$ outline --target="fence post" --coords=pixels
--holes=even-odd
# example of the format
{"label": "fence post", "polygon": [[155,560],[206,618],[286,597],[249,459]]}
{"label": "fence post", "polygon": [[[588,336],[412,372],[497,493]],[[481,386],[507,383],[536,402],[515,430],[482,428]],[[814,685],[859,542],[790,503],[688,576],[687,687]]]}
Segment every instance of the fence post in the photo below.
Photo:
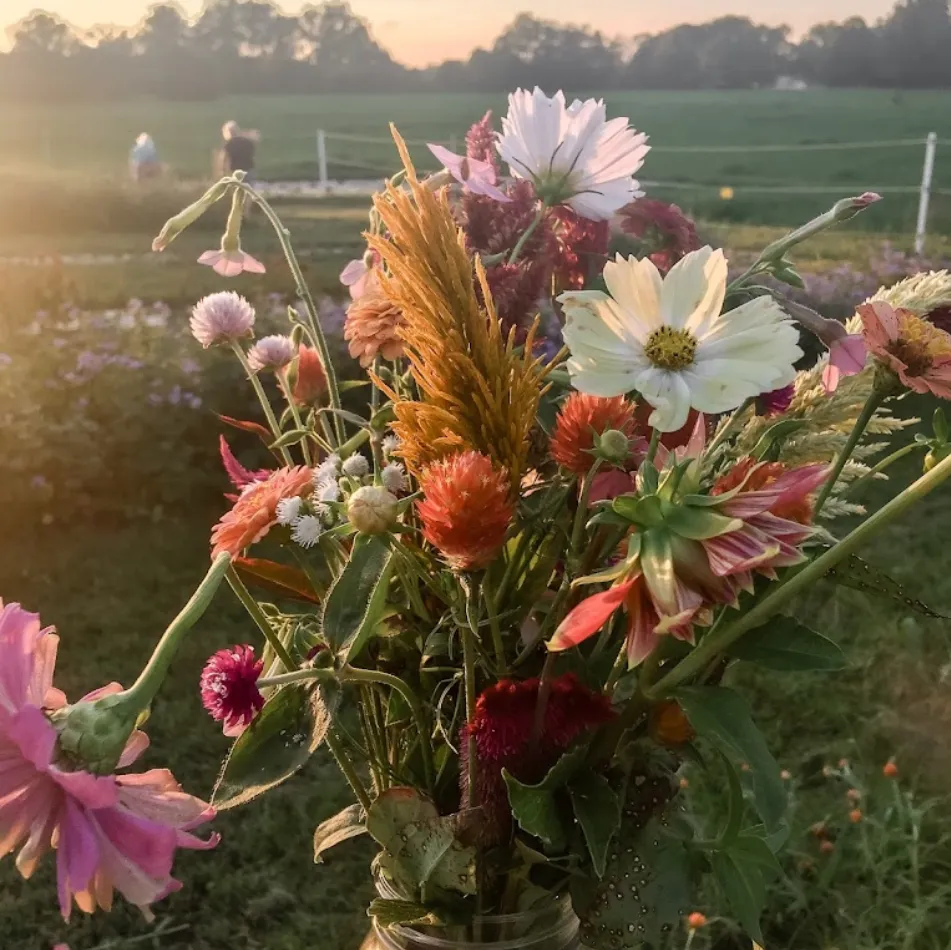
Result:
{"label": "fence post", "polygon": [[325,131],[322,129],[318,129],[317,134],[317,143],[318,173],[320,189],[325,192],[328,190],[329,185],[328,181],[327,160]]}
{"label": "fence post", "polygon": [[924,253],[927,228],[927,222],[937,142],[937,136],[935,132],[931,132],[927,136],[922,178],[914,247],[916,255],[920,256]]}

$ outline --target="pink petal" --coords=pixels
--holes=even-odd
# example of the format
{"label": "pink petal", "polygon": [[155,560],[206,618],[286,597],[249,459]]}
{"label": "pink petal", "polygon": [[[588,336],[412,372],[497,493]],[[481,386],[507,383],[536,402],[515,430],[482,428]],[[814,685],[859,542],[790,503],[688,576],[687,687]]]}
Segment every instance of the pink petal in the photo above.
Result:
{"label": "pink petal", "polygon": [[121,693],[124,689],[120,683],[114,681],[84,695],[80,701],[84,703],[91,703],[103,698]]}
{"label": "pink petal", "polygon": [[52,683],[58,649],[59,639],[55,634],[46,633],[38,642],[34,656],[34,666],[27,693],[27,701],[32,705],[50,709],[58,708],[65,703],[65,697],[62,692],[53,688]]}
{"label": "pink petal", "polygon": [[617,469],[607,471],[597,473],[592,482],[589,497],[589,507],[601,501],[612,500],[620,495],[634,491],[635,484],[631,474]]}
{"label": "pink petal", "polygon": [[737,573],[745,572],[767,563],[779,553],[779,545],[758,532],[745,528],[701,542],[707,554],[711,569],[717,576],[724,577]]}
{"label": "pink petal", "polygon": [[430,151],[443,166],[452,173],[453,177],[462,182],[466,181],[462,176],[462,170],[463,164],[466,160],[466,156],[455,153],[440,145],[429,143],[427,146]]}
{"label": "pink petal", "polygon": [[339,279],[342,284],[349,287],[366,277],[368,270],[367,266],[362,258],[352,260],[346,265],[339,275]]}
{"label": "pink petal", "polygon": [[635,581],[629,580],[585,599],[566,616],[557,629],[548,644],[549,651],[558,652],[575,647],[599,631],[611,616],[622,604]]}
{"label": "pink petal", "polygon": [[214,810],[198,798],[183,791],[170,771],[166,769],[153,769],[141,774],[121,775],[116,779],[119,790],[119,799],[127,808],[144,818],[171,826],[177,829],[189,830],[214,817]]}
{"label": "pink petal", "polygon": [[[113,848],[151,878],[167,878],[171,872],[176,844],[176,832],[171,827],[142,818],[122,809],[114,808],[98,811],[95,817],[100,830]],[[115,879],[116,886],[121,892],[123,888],[122,881]]]}
{"label": "pink petal", "polygon": [[86,890],[96,870],[101,855],[95,832],[84,810],[67,797],[62,820],[59,827],[59,837],[57,851],[57,871],[60,908],[63,917],[68,920],[70,913],[73,893]]}
{"label": "pink petal", "polygon": [[843,375],[854,375],[860,373],[864,369],[868,353],[868,349],[862,334],[850,334],[836,341],[830,346],[830,363],[838,368]]}
{"label": "pink petal", "polygon": [[44,771],[50,766],[56,741],[56,730],[41,710],[33,706],[24,706],[12,719],[8,732],[9,737],[16,745],[26,761],[30,762],[39,771]]}
{"label": "pink petal", "polygon": [[253,482],[260,480],[262,472],[254,472],[244,467],[233,454],[224,436],[219,435],[219,448],[223,466],[234,487],[240,489]]}
{"label": "pink petal", "polygon": [[887,344],[897,339],[899,332],[899,322],[895,310],[888,304],[882,301],[876,301],[860,305],[857,312],[863,322],[863,335],[869,348],[873,352],[884,350]]}
{"label": "pink petal", "polygon": [[113,775],[99,776],[83,771],[64,771],[52,765],[49,770],[49,776],[73,799],[88,809],[103,809],[116,804],[118,800],[118,792]]}
{"label": "pink petal", "polygon": [[4,605],[0,611],[0,653],[4,657],[0,667],[0,708],[5,708],[9,714],[13,714],[28,702],[29,693],[34,674],[35,652],[44,633],[41,629],[38,615],[23,610],[18,603]]}
{"label": "pink petal", "polygon": [[266,273],[265,265],[246,252],[244,252],[243,268],[246,273],[261,274]]}
{"label": "pink petal", "polygon": [[150,740],[146,733],[140,730],[134,730],[128,740],[117,765],[118,768],[126,768],[132,765],[148,748],[150,744]]}
{"label": "pink petal", "polygon": [[243,269],[241,261],[232,259],[225,255],[223,255],[213,266],[214,271],[220,276],[232,278],[241,274]]}
{"label": "pink petal", "polygon": [[197,261],[200,264],[215,267],[224,255],[222,251],[218,250],[207,250],[201,254]]}

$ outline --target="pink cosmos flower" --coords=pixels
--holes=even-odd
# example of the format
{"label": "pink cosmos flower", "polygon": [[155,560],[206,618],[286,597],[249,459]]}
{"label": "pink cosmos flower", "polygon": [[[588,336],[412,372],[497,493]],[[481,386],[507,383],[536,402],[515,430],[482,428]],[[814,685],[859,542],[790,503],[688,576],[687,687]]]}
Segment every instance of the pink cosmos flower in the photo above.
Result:
{"label": "pink cosmos flower", "polygon": [[458,182],[464,185],[470,193],[483,195],[501,202],[507,202],[512,199],[497,187],[497,176],[495,166],[490,162],[471,158],[467,155],[459,155],[437,144],[429,144],[428,148]]}
{"label": "pink cosmos flower", "polygon": [[382,261],[377,251],[368,251],[362,258],[351,260],[344,268],[339,276],[340,282],[349,288],[351,299],[357,299],[367,292],[374,268]]}
{"label": "pink cosmos flower", "polygon": [[204,707],[215,720],[223,723],[223,734],[232,738],[241,735],[264,705],[264,699],[256,685],[263,668],[263,661],[255,656],[254,648],[249,645],[238,645],[216,652],[207,662],[200,679],[201,698]]}
{"label": "pink cosmos flower", "polygon": [[217,274],[224,277],[235,277],[244,272],[258,274],[265,274],[265,266],[259,261],[239,248],[227,251],[223,249],[204,251],[198,259],[198,263],[212,267]]}
{"label": "pink cosmos flower", "polygon": [[805,558],[798,547],[812,534],[810,496],[828,476],[824,466],[813,465],[787,471],[780,465],[765,466],[751,461],[738,464],[736,476],[719,487],[723,490],[716,502],[716,491],[700,506],[691,506],[685,497],[672,504],[669,522],[634,527],[635,551],[619,581],[607,590],[584,599],[561,623],[549,644],[549,650],[560,651],[576,646],[598,632],[617,609],[623,606],[628,615],[627,647],[630,666],[638,665],[654,650],[665,633],[693,643],[695,625],[705,626],[712,622],[714,605],[725,604],[736,606],[740,592],[753,590],[753,572],[776,578],[776,568],[795,565]]}
{"label": "pink cosmos flower", "polygon": [[[42,857],[55,846],[60,910],[67,920],[74,901],[85,912],[111,907],[115,889],[150,917],[149,905],[181,887],[170,873],[177,848],[206,849],[216,846],[218,835],[204,841],[188,833],[215,815],[209,805],[183,792],[170,772],[159,768],[141,774],[96,775],[80,770],[65,770],[57,755],[57,733],[48,714],[67,705],[64,694],[52,686],[58,638],[50,628],[41,628],[38,616],[24,611],[18,604],[0,605],[0,857],[20,847],[16,865],[23,877],[30,878]],[[128,742],[118,767],[131,765],[149,744],[146,735],[135,730]],[[82,701],[91,701],[122,690],[116,683],[87,695]]]}
{"label": "pink cosmos flower", "polygon": [[823,387],[828,394],[836,390],[842,377],[856,375],[864,369],[868,351],[864,336],[856,334],[848,334],[833,341],[829,348],[829,360],[823,371],[822,378]]}

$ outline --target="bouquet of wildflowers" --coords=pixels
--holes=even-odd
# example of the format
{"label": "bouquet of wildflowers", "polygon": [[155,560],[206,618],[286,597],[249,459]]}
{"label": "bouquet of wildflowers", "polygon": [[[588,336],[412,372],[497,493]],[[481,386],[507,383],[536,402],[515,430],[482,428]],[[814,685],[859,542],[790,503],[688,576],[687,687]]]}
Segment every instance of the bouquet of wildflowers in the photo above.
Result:
{"label": "bouquet of wildflowers", "polygon": [[[0,841],[27,876],[46,851],[56,847],[61,910],[109,908],[114,889],[144,910],[178,886],[170,871],[176,849],[214,846],[192,832],[217,810],[242,807],[295,774],[320,745],[329,749],[353,791],[354,804],[315,829],[314,859],[360,835],[375,840],[378,897],[369,908],[379,938],[421,930],[479,941],[492,920],[514,920],[574,908],[567,927],[593,948],[659,947],[681,929],[699,874],[715,875],[727,909],[757,941],[761,905],[784,835],[784,782],[743,698],[723,682],[733,663],[826,672],[846,664],[836,643],[795,619],[796,598],[825,576],[845,577],[863,543],[951,475],[947,425],[937,412],[934,438],[902,439],[910,420],[890,411],[907,391],[951,397],[951,339],[941,322],[951,302],[951,276],[924,274],[877,293],[846,327],[771,294],[758,279],[800,283],[788,254],[811,235],[862,212],[878,196],[851,197],[768,248],[732,281],[723,252],[697,246],[696,230],[678,209],[642,198],[634,177],[648,153],[646,139],[592,100],[570,104],[537,91],[514,93],[499,133],[488,116],[470,130],[465,156],[431,146],[445,170],[421,179],[394,129],[403,167],[372,200],[365,255],[341,275],[352,296],[344,335],[366,378],[342,384],[287,234],[274,210],[239,174],[223,179],[168,224],[154,244],[158,251],[219,199],[233,202],[221,249],[202,256],[224,276],[260,267],[239,244],[244,203],[255,202],[275,227],[298,287],[288,334],[254,339],[255,310],[235,293],[217,293],[197,303],[190,326],[200,344],[231,347],[261,402],[261,421],[228,420],[261,438],[273,457],[270,467],[250,471],[221,443],[235,494],[211,536],[212,568],[129,690],[113,684],[72,704],[51,684],[57,637],[16,604],[0,613]],[[125,772],[148,742],[139,728],[184,638],[224,580],[248,611],[248,641],[211,656],[200,680],[204,705],[234,741],[209,806],[182,791],[168,771]],[[687,759],[713,772],[729,794],[719,827],[703,827],[679,805],[679,770]],[[861,507],[862,488],[916,448],[927,452],[924,475],[872,515]],[[607,259],[612,224],[628,228],[643,253]],[[798,371],[803,333],[816,335],[824,351],[817,364]],[[840,518],[860,516],[846,534]]]}

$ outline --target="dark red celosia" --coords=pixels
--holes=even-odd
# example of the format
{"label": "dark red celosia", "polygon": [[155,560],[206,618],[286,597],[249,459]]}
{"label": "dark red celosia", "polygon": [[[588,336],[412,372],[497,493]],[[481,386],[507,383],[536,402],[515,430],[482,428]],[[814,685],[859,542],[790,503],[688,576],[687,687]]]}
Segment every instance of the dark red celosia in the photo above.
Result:
{"label": "dark red celosia", "polygon": [[610,226],[608,221],[593,221],[580,216],[566,205],[552,211],[553,225],[557,243],[557,249],[554,265],[554,273],[558,290],[580,290],[584,288],[590,275],[601,271],[607,255],[610,236]]}
{"label": "dark red celosia", "polygon": [[247,727],[264,705],[264,699],[256,685],[263,668],[263,661],[255,657],[254,649],[249,645],[237,645],[219,651],[210,657],[201,675],[200,684],[202,702],[205,708],[214,719],[223,723],[225,735],[232,737],[240,735]]}
{"label": "dark red celosia", "polygon": [[926,318],[935,326],[946,333],[951,334],[951,306],[944,306],[935,309],[928,313]]}
{"label": "dark red celosia", "polygon": [[490,109],[485,114],[482,119],[472,125],[466,134],[466,152],[468,158],[489,162],[498,170],[498,153],[496,147],[496,140],[494,131],[492,127],[492,113]]}
{"label": "dark red celosia", "polygon": [[486,268],[486,279],[505,337],[514,327],[516,334],[516,343],[520,344],[524,342],[531,321],[538,311],[538,302],[544,291],[548,275],[546,269],[529,260],[519,260],[512,264],[503,263]]}
{"label": "dark red celosia", "polygon": [[700,243],[695,224],[675,205],[654,199],[640,198],[632,202],[620,211],[620,226],[623,231],[640,242],[639,256],[649,256],[658,268],[664,274],[688,253],[699,248]]}
{"label": "dark red celosia", "polygon": [[757,409],[759,414],[771,417],[785,412],[789,407],[795,394],[795,384],[789,384],[788,386],[762,394],[757,398]]}
{"label": "dark red celosia", "polygon": [[462,730],[463,768],[463,805],[468,807],[470,795],[465,785],[469,735],[474,736],[478,760],[478,800],[486,820],[485,831],[489,838],[504,832],[509,814],[507,794],[502,774],[503,768],[523,783],[539,782],[564,751],[584,733],[612,720],[615,716],[608,698],[589,689],[572,673],[552,679],[540,734],[534,742],[533,735],[540,684],[538,677],[522,681],[502,680],[485,691],[478,697],[474,719]]}

